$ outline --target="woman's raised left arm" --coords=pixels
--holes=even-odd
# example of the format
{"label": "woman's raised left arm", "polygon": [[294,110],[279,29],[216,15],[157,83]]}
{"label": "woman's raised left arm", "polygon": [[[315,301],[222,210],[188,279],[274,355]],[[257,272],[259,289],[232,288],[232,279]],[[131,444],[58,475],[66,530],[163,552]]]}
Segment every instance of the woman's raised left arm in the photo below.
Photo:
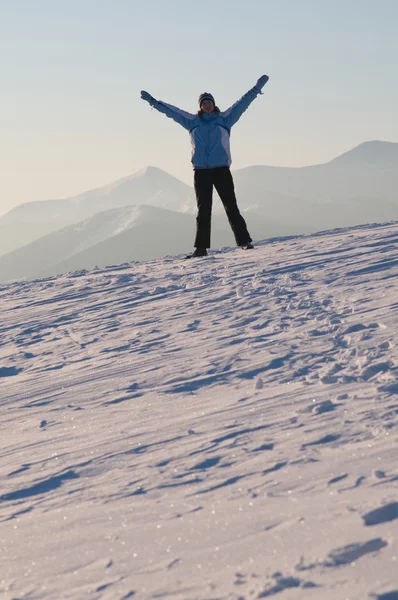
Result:
{"label": "woman's raised left arm", "polygon": [[241,98],[228,109],[221,114],[226,120],[228,127],[231,127],[239,120],[243,113],[250,105],[259,94],[262,94],[262,89],[269,79],[268,75],[264,75],[259,78],[254,87],[252,88]]}

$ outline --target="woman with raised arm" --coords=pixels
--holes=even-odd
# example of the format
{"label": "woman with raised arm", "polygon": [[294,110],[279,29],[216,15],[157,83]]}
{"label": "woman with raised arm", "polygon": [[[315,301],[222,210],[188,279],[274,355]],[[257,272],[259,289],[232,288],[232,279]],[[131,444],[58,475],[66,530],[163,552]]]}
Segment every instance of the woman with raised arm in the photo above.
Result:
{"label": "woman with raised arm", "polygon": [[157,110],[175,121],[189,131],[192,145],[192,162],[194,170],[194,184],[197,202],[196,236],[194,244],[195,251],[186,258],[206,256],[210,243],[212,200],[213,185],[216,188],[224,207],[238,246],[247,249],[253,248],[251,237],[247,229],[246,223],[239,210],[235,194],[233,179],[229,168],[231,164],[230,143],[230,132],[232,127],[257,96],[262,93],[262,89],[269,79],[268,75],[263,75],[247,93],[231,107],[223,112],[217,107],[213,95],[206,92],[199,96],[199,112],[195,114],[189,113],[169,104],[155,99],[147,91],[141,91],[141,98],[146,101]]}

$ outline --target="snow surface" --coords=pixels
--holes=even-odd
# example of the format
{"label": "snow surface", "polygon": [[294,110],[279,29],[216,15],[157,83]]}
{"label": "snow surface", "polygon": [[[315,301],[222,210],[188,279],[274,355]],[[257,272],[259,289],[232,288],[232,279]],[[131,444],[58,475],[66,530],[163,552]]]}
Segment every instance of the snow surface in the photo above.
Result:
{"label": "snow surface", "polygon": [[261,242],[253,251],[229,249],[189,262],[175,257],[0,286],[1,317],[0,378],[1,415],[0,596],[6,600],[172,598],[184,600],[246,600],[254,598],[361,600],[398,600],[398,352],[397,348],[398,274],[398,223],[389,223]]}

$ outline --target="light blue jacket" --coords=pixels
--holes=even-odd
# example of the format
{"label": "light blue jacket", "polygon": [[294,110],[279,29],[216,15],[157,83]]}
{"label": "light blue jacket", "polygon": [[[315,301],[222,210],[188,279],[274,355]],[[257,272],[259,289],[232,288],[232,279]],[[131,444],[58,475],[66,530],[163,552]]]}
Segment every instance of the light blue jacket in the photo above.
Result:
{"label": "light blue jacket", "polygon": [[233,125],[239,120],[243,113],[261,92],[257,87],[253,87],[244,96],[228,109],[223,112],[199,115],[186,112],[176,107],[155,99],[152,106],[157,110],[175,121],[189,131],[192,145],[192,156],[191,160],[194,169],[203,169],[230,166],[232,161],[230,150],[230,132]]}

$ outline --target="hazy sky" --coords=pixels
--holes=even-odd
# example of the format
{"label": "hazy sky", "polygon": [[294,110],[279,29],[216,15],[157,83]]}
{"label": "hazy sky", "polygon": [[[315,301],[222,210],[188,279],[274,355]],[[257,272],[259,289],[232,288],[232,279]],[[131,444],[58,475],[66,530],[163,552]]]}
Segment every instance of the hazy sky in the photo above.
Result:
{"label": "hazy sky", "polygon": [[268,85],[233,130],[231,144],[234,169],[253,164],[296,166],[324,162],[364,141],[375,139],[398,141],[398,36],[398,0],[212,0],[208,2],[193,0],[0,0],[0,86],[0,214],[21,202],[70,196],[125,176],[149,164],[157,166],[190,183],[192,179],[189,136],[183,129],[139,99],[142,88],[158,98],[195,113],[198,95],[205,90],[213,93],[221,109],[225,109],[247,91],[264,72],[271,76]]}

